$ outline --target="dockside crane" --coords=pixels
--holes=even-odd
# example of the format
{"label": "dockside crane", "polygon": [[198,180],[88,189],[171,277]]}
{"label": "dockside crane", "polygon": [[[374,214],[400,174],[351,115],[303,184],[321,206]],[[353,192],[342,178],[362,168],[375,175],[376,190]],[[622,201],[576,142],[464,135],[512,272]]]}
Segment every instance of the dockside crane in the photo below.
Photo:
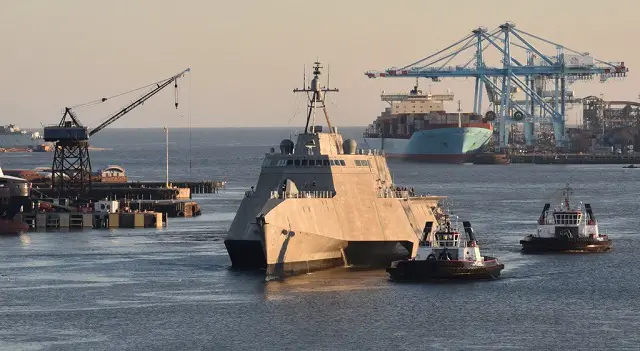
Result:
{"label": "dockside crane", "polygon": [[[364,73],[370,78],[385,77],[418,77],[429,78],[437,82],[443,78],[468,77],[475,78],[473,112],[481,115],[483,90],[485,90],[493,109],[486,112],[485,119],[497,125],[499,132],[499,144],[503,149],[509,143],[508,124],[523,123],[527,144],[532,144],[534,123],[553,124],[557,147],[565,147],[565,104],[571,96],[567,90],[567,85],[580,80],[590,80],[598,76],[601,82],[605,82],[610,78],[625,78],[628,71],[623,62],[608,62],[596,59],[588,53],[580,52],[541,37],[516,28],[515,23],[507,22],[490,31],[482,27],[475,29],[468,35],[445,48],[433,54],[401,68],[392,68],[381,71],[369,71]],[[549,45],[555,52],[546,54],[540,46]],[[524,92],[524,99],[515,100],[515,92]],[[492,64],[487,60],[491,57],[499,58],[501,62]],[[476,52],[469,57],[470,52]]]}
{"label": "dockside crane", "polygon": [[[144,89],[151,89],[133,102],[110,116],[102,123],[91,130],[82,124],[73,109],[78,107],[98,104],[111,99],[103,98],[83,104],[65,108],[63,116],[58,125],[44,127],[44,140],[48,142],[55,142],[54,154],[52,168],[52,189],[59,196],[84,194],[91,190],[92,176],[89,152],[89,138],[99,132],[142,104],[163,89],[173,83],[176,91],[175,96],[175,108],[178,108],[178,90],[177,80],[191,70],[188,68],[173,76],[140,88],[132,90],[127,93]],[[123,95],[124,93],[112,97]]]}

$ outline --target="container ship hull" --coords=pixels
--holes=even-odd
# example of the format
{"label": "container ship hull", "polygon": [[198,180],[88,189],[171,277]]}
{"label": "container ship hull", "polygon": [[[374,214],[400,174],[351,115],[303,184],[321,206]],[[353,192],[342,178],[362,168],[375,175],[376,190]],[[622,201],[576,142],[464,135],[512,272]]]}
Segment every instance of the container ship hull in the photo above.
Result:
{"label": "container ship hull", "polygon": [[442,163],[458,163],[471,162],[475,154],[490,141],[493,131],[489,124],[476,126],[470,125],[460,127],[455,126],[415,131],[409,138],[390,138],[377,136],[373,137],[363,137],[367,147],[383,150],[388,157],[427,162]]}

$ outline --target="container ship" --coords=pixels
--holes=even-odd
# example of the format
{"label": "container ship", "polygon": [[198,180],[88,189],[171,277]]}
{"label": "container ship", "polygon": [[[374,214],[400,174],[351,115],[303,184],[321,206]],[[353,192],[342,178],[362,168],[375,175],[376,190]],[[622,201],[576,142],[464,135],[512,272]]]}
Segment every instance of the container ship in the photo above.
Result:
{"label": "container ship", "polygon": [[383,150],[388,157],[429,162],[446,163],[458,163],[471,162],[475,154],[490,141],[493,133],[493,125],[480,115],[471,113],[462,113],[459,107],[457,113],[449,113],[444,111],[444,102],[453,100],[453,93],[435,95],[422,93],[417,83],[408,94],[382,94],[381,99],[390,105],[382,113],[366,130],[362,136],[367,147]]}

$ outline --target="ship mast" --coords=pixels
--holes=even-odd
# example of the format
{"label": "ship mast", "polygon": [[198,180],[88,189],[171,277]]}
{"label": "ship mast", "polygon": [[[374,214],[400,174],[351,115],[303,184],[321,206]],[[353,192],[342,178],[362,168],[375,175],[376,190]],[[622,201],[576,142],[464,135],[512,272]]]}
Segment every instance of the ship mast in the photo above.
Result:
{"label": "ship mast", "polygon": [[[306,93],[309,101],[306,123],[304,133],[309,134],[315,133],[315,112],[316,108],[322,108],[323,112],[325,116],[330,133],[333,133],[333,129],[326,109],[325,98],[327,92],[338,92],[338,89],[331,89],[328,87],[321,87],[319,81],[320,70],[322,67],[319,62],[314,62],[314,72],[313,70],[314,77],[311,81],[311,85],[307,88],[306,83],[306,79],[304,79],[302,89],[297,88],[292,91],[296,93],[302,92]],[[308,127],[311,122],[311,128]]]}

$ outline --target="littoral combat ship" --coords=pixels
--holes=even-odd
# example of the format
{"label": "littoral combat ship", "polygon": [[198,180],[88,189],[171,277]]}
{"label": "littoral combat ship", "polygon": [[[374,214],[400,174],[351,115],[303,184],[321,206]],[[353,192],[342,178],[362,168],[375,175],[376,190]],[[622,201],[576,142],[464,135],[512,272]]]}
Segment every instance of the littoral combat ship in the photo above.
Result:
{"label": "littoral combat ship", "polygon": [[[349,265],[388,265],[395,259],[415,256],[425,227],[432,227],[436,221],[434,214],[440,212],[439,201],[444,197],[430,196],[415,196],[414,190],[394,185],[384,156],[376,150],[360,150],[354,140],[344,140],[331,124],[324,102],[326,93],[339,91],[319,86],[320,64],[316,61],[310,86],[300,89],[294,89],[294,93],[307,93],[309,103],[304,132],[298,135],[295,143],[289,139],[281,140],[279,153],[273,149],[265,156],[257,185],[246,193],[227,235],[225,245],[234,268],[249,269],[266,269],[267,278],[299,274],[326,268]],[[325,132],[315,122],[315,109],[323,109],[329,131]]]}

